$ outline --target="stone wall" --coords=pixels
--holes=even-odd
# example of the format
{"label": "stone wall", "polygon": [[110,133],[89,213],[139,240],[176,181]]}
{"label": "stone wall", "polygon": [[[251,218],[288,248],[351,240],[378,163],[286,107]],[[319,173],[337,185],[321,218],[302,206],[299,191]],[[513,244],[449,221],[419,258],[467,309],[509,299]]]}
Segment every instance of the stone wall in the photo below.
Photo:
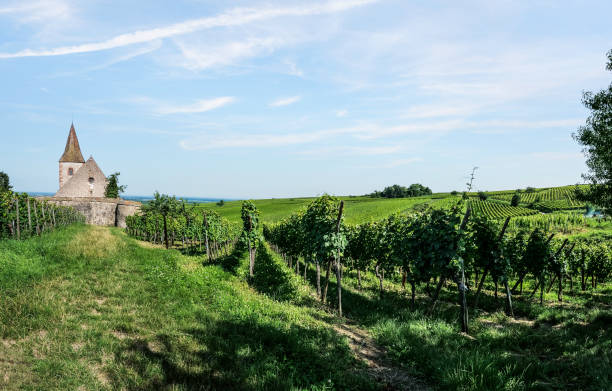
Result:
{"label": "stone wall", "polygon": [[133,215],[140,209],[141,203],[119,199],[95,198],[59,197],[39,197],[40,200],[45,200],[58,205],[67,206],[72,207],[83,214],[86,218],[87,224],[105,226],[115,226],[125,228],[126,226],[125,220],[127,216]]}

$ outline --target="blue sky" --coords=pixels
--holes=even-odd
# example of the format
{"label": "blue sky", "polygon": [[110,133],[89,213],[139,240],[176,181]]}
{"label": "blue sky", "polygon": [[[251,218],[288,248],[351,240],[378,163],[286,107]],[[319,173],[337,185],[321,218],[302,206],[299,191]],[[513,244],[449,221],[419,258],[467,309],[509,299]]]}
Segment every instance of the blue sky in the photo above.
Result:
{"label": "blue sky", "polygon": [[194,0],[152,1],[0,0],[0,115],[2,119],[0,169],[8,172],[17,191],[57,191],[57,161],[62,154],[70,124],[73,119],[85,158],[92,154],[107,175],[118,170],[131,195],[147,195],[156,190],[177,195],[237,198],[364,194],[391,184],[423,183],[436,191],[462,190],[471,167],[478,166],[475,188],[485,190],[578,183],[585,168],[580,148],[570,135],[588,116],[580,102],[582,90],[598,90],[610,84],[610,73],[605,71],[605,52],[612,48],[612,1],[409,1],[405,0],[221,1]]}

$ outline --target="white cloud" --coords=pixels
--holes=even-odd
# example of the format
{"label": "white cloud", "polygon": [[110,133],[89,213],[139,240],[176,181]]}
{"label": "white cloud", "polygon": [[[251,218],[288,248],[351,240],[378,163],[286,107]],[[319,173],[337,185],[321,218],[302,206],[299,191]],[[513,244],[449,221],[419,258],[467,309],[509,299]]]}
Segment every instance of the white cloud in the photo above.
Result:
{"label": "white cloud", "polygon": [[348,113],[348,110],[344,109],[341,109],[336,111],[336,116],[339,117],[346,117]]}
{"label": "white cloud", "polygon": [[22,23],[33,23],[55,21],[68,19],[72,14],[72,9],[64,0],[49,0],[27,1],[23,1],[9,3],[0,9],[0,15],[7,15],[15,18]]}
{"label": "white cloud", "polygon": [[[532,121],[516,120],[504,121],[500,120],[475,122],[477,121],[449,120],[416,124],[410,124],[387,126],[370,123],[365,123],[350,127],[334,128],[305,133],[278,134],[225,135],[221,136],[202,134],[180,141],[180,146],[187,150],[197,150],[247,147],[251,148],[284,146],[311,143],[319,141],[326,141],[339,136],[349,136],[359,140],[366,140],[381,139],[409,134],[430,136],[429,135],[454,131],[471,131],[484,128],[489,129],[494,126],[511,129],[534,129],[563,126],[575,120]],[[356,146],[352,147],[329,147],[313,149],[301,153],[305,155],[326,154],[335,152],[346,154],[380,155],[401,152],[402,148],[395,146]],[[411,163],[417,160],[397,160],[396,165]],[[414,139],[410,142],[415,145],[423,141],[419,139]]]}
{"label": "white cloud", "polygon": [[288,97],[279,99],[274,101],[269,104],[269,106],[273,107],[277,107],[290,105],[299,101],[302,98],[299,96],[294,96],[292,97]]}
{"label": "white cloud", "polygon": [[257,55],[263,52],[269,52],[281,46],[285,43],[282,39],[270,37],[271,38],[250,38],[242,41],[230,42],[218,45],[191,45],[184,42],[176,42],[182,54],[182,59],[178,60],[178,64],[190,70],[201,70],[217,66],[222,66],[231,64],[239,60]]}
{"label": "white cloud", "polygon": [[227,96],[228,97],[220,97],[212,99],[206,100],[199,100],[193,104],[181,106],[161,106],[156,109],[157,113],[163,115],[168,114],[191,113],[198,113],[205,112],[219,108],[226,105],[234,102],[236,98]]}
{"label": "white cloud", "polygon": [[112,49],[125,46],[178,36],[202,30],[218,27],[226,27],[243,25],[258,21],[285,16],[305,16],[327,14],[345,11],[349,9],[374,3],[379,0],[333,0],[321,3],[290,7],[244,8],[236,8],[215,16],[190,20],[163,27],[118,35],[108,40],[78,45],[59,47],[45,50],[27,49],[14,53],[0,53],[0,58],[11,58],[41,56],[52,56],[92,52]]}

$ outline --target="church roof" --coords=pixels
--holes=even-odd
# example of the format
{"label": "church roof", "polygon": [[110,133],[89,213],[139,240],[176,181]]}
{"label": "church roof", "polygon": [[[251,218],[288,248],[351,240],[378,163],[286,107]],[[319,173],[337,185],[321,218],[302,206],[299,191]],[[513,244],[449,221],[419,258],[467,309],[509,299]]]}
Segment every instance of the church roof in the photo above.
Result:
{"label": "church roof", "polygon": [[82,155],[79,144],[79,143],[73,123],[71,125],[66,145],[65,150],[59,162],[67,162],[86,163]]}

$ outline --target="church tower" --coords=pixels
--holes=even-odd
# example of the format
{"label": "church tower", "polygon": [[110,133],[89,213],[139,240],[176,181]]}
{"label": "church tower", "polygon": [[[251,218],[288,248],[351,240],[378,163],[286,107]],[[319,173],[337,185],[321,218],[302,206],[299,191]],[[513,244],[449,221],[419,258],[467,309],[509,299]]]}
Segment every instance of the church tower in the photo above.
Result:
{"label": "church tower", "polygon": [[81,152],[79,143],[73,123],[71,125],[65,149],[65,150],[59,161],[59,184],[61,189],[66,182],[82,167],[85,162]]}

